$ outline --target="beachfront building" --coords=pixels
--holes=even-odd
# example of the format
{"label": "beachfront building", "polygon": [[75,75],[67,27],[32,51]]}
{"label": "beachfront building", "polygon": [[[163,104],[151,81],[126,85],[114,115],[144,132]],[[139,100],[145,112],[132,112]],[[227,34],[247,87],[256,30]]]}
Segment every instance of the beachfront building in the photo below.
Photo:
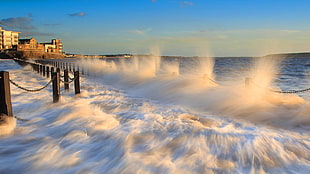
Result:
{"label": "beachfront building", "polygon": [[17,47],[17,51],[25,51],[40,52],[44,52],[44,45],[37,43],[37,42],[35,38],[28,38],[24,39],[19,39],[19,42]]}
{"label": "beachfront building", "polygon": [[18,41],[19,33],[21,32],[10,31],[2,29],[2,27],[0,27],[0,50],[5,49],[10,49],[17,45],[18,45]]}
{"label": "beachfront building", "polygon": [[61,42],[60,39],[52,39],[51,42],[47,43],[38,43],[36,39],[34,38],[27,38],[25,39],[19,39],[19,42],[16,48],[16,50],[19,54],[23,54],[20,57],[32,59],[36,59],[43,58],[43,59],[48,58],[62,58],[64,57],[63,52],[63,47]]}
{"label": "beachfront building", "polygon": [[61,39],[51,39],[53,40],[49,43],[42,43],[44,46],[45,52],[50,53],[57,53],[61,54],[63,51],[63,46],[60,40]]}
{"label": "beachfront building", "polygon": [[25,39],[19,39],[18,48],[17,46],[17,51],[27,51],[36,52],[49,53],[58,54],[62,54],[63,50],[63,47],[61,42],[60,39],[51,39],[53,40],[49,43],[37,43],[36,39],[34,38],[27,39],[29,38]]}

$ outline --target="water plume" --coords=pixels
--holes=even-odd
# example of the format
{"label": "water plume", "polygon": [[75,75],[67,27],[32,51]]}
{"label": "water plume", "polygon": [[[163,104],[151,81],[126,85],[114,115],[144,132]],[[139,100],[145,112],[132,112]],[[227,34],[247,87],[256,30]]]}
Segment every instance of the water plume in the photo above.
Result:
{"label": "water plume", "polygon": [[160,69],[161,61],[161,52],[159,47],[157,46],[153,46],[151,49],[151,59],[154,64],[154,69],[156,75]]}
{"label": "water plume", "polygon": [[117,71],[117,68],[114,61],[109,61],[103,60],[96,58],[93,58],[89,59],[82,59],[77,63],[82,64],[82,66],[85,70],[86,71],[91,73],[95,75],[96,74],[107,74],[112,73]]}
{"label": "water plume", "polygon": [[[280,59],[272,58],[255,58],[253,64],[244,77],[239,79],[233,78],[232,82],[226,82],[225,85],[219,85],[214,80],[215,76],[214,69],[215,60],[211,57],[200,57],[193,60],[192,58],[193,65],[188,67],[182,67],[189,69],[180,73],[180,69],[179,61],[175,61],[165,59],[161,61],[159,56],[151,55],[153,56],[138,56],[128,60],[122,60],[113,64],[113,71],[102,70],[97,73],[103,74],[102,79],[111,84],[126,90],[128,93],[170,103],[179,104],[200,111],[221,115],[227,117],[241,118],[252,122],[263,123],[280,126],[289,125],[295,126],[303,121],[308,122],[309,120],[302,116],[298,119],[287,119],[283,122],[277,121],[279,118],[292,117],[285,113],[293,114],[290,108],[298,107],[305,102],[302,98],[296,95],[284,95],[280,93],[275,93],[270,89],[278,89],[272,85],[279,70]],[[112,64],[98,59],[104,63],[94,61],[93,65],[95,70],[98,64],[103,69]],[[245,77],[251,77],[248,87],[245,87]],[[239,73],[235,71],[233,74]]]}
{"label": "water plume", "polygon": [[249,74],[250,78],[249,84],[250,82],[250,84],[247,89],[249,99],[257,99],[257,97],[259,97],[263,96],[266,92],[270,92],[271,86],[277,72],[278,72],[279,68],[278,66],[281,60],[277,58],[272,58],[262,57],[260,58],[256,58],[251,71]]}
{"label": "water plume", "polygon": [[197,59],[198,64],[196,72],[199,76],[200,75],[202,74],[203,78],[207,78],[211,81],[214,81],[215,77],[214,71],[214,67],[215,61],[209,49],[203,48],[205,49],[200,48],[197,52],[198,52],[198,61]]}
{"label": "water plume", "polygon": [[187,91],[191,93],[199,93],[206,90],[209,90],[210,88],[218,86],[218,85],[215,81],[215,76],[213,71],[214,69],[214,58],[212,57],[199,57],[194,59],[194,63],[190,68],[190,70],[187,70],[187,73],[183,75],[182,80],[182,84],[184,84],[184,92]]}
{"label": "water plume", "polygon": [[197,72],[195,73],[199,74],[203,74],[202,75],[205,79],[206,77],[212,80],[216,79],[215,78],[215,74],[213,73],[214,65],[214,58],[212,57],[200,57],[198,60],[199,64],[197,68]]}
{"label": "water plume", "polygon": [[161,65],[161,70],[160,68],[159,74],[160,76],[171,77],[175,78],[176,77],[180,75],[179,70],[179,62],[177,62],[163,61]]}

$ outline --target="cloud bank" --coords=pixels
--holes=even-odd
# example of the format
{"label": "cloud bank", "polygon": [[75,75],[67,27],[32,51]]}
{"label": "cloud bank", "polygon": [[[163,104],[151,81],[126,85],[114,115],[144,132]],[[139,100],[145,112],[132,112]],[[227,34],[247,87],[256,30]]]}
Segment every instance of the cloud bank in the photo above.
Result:
{"label": "cloud bank", "polygon": [[34,29],[35,27],[31,25],[31,23],[32,19],[28,17],[14,17],[10,18],[2,19],[0,22],[1,25],[9,28],[18,29]]}

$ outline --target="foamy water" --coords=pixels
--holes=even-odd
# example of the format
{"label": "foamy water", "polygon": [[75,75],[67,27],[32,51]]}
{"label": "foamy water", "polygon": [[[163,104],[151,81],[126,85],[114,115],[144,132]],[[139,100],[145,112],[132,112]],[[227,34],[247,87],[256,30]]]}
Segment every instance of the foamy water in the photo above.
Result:
{"label": "foamy water", "polygon": [[[281,74],[280,70],[285,62],[270,62],[246,60],[238,62],[246,64],[231,66],[231,59],[216,60],[214,65],[210,66],[211,60],[206,61],[208,69],[198,68],[194,72],[192,67],[197,67],[197,63],[182,61],[159,62],[155,55],[152,59],[117,62],[107,62],[99,60],[78,62],[93,73],[81,78],[81,95],[75,97],[73,90],[66,92],[62,89],[60,102],[53,105],[51,87],[37,93],[25,92],[11,85],[11,89],[14,115],[29,120],[25,122],[17,120],[14,132],[0,135],[0,173],[309,173],[310,169],[310,109],[307,95],[288,95],[275,93],[265,89],[292,89],[286,83],[290,80],[294,82],[298,81],[292,75],[277,77],[273,74]],[[30,67],[21,67],[10,60],[0,60],[0,70],[9,70],[11,79],[28,88],[40,87],[49,81],[32,71]],[[245,89],[244,78],[251,77],[261,87],[253,86]],[[304,88],[307,80],[306,75],[293,87]]]}

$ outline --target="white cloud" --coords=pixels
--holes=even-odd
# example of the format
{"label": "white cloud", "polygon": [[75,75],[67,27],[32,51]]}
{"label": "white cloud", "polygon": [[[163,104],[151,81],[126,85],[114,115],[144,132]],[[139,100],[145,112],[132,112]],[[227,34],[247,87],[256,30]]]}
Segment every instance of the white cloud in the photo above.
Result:
{"label": "white cloud", "polygon": [[181,7],[186,7],[195,5],[194,4],[194,3],[187,1],[181,1],[180,4]]}
{"label": "white cloud", "polygon": [[86,13],[82,12],[78,12],[80,13],[67,14],[70,16],[76,16],[81,17],[86,15]]}
{"label": "white cloud", "polygon": [[152,28],[148,28],[143,30],[135,29],[137,30],[133,30],[127,31],[136,35],[145,35],[149,32],[152,31]]}

